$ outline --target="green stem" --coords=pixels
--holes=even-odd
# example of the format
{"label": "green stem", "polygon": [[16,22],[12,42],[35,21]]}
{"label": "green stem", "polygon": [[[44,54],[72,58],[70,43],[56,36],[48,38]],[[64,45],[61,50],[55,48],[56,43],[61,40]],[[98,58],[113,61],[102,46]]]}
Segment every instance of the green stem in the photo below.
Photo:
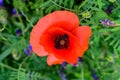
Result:
{"label": "green stem", "polygon": [[81,72],[82,76],[82,80],[84,80],[84,67],[82,62],[81,65],[81,70],[82,68]]}
{"label": "green stem", "polygon": [[2,63],[0,63],[1,66],[14,71],[17,71],[17,69],[13,68],[12,67]]}
{"label": "green stem", "polygon": [[75,12],[74,10],[67,8],[64,7],[58,4],[52,0],[50,0],[53,4],[57,6],[66,10],[67,10]]}
{"label": "green stem", "polygon": [[6,25],[5,23],[3,26],[4,27],[0,29],[0,33],[1,32],[5,29]]}
{"label": "green stem", "polygon": [[30,57],[26,57],[23,61],[19,66],[17,77],[17,80],[20,80],[20,72],[22,68],[23,63]]}
{"label": "green stem", "polygon": [[24,24],[19,14],[17,9],[16,8],[16,13],[18,16],[18,18],[20,22],[22,25],[21,27],[23,36],[25,35],[24,30]]}
{"label": "green stem", "polygon": [[78,10],[86,4],[88,0],[85,0],[78,8]]}
{"label": "green stem", "polygon": [[22,14],[30,24],[33,28],[34,25],[32,23],[22,10],[19,10],[23,13]]}

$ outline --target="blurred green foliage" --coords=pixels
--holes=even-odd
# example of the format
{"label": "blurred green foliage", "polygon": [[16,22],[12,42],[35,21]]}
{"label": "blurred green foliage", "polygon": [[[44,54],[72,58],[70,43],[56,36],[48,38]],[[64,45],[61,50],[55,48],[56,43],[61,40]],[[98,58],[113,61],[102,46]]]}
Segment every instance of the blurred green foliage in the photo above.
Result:
{"label": "blurred green foliage", "polygon": [[[45,15],[57,10],[66,10],[71,11],[77,14],[80,20],[80,25],[88,25],[91,27],[92,31],[92,36],[89,42],[89,48],[86,52],[82,59],[82,62],[79,63],[79,66],[76,67],[69,64],[67,64],[65,71],[64,70],[67,80],[120,80],[120,0],[4,0],[4,5],[0,7],[0,80],[61,80],[61,77],[59,76],[59,72],[61,69],[61,65],[48,66],[46,63],[46,57],[39,57],[32,53],[28,57],[25,53],[24,50],[29,44],[29,38],[32,27],[34,26],[39,19]],[[115,22],[116,26],[113,27],[109,26],[103,26],[100,22],[101,19],[105,19],[107,18],[111,20],[111,21]],[[16,32],[17,28],[22,30],[22,34],[20,36],[16,36]],[[106,13],[106,9],[110,7],[109,6],[113,7],[113,10],[108,14]],[[14,14],[13,9],[17,10]],[[95,79],[95,76],[99,77],[97,78],[99,79]],[[94,74],[92,73],[93,71],[94,69]]]}

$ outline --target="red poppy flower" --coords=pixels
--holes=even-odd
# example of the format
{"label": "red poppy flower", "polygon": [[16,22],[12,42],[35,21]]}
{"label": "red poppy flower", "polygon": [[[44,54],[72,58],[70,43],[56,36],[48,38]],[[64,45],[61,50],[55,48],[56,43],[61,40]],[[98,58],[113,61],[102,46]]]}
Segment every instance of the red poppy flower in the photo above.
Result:
{"label": "red poppy flower", "polygon": [[46,56],[48,55],[47,61],[48,65],[59,64],[60,64],[65,61],[71,64],[75,64],[77,61],[78,57],[82,57],[85,51],[87,50],[88,46],[88,42],[90,37],[92,33],[90,27],[88,26],[79,26],[79,21],[78,17],[74,13],[67,11],[56,11],[54,12],[49,14],[40,19],[37,23],[32,30],[30,37],[30,43],[34,52],[39,56]]}

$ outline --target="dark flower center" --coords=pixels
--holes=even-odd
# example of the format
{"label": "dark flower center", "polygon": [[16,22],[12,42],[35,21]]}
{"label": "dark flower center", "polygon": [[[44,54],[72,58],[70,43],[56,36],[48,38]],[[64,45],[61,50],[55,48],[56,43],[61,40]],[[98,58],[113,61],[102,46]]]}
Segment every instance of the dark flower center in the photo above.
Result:
{"label": "dark flower center", "polygon": [[67,49],[69,45],[69,36],[66,34],[62,34],[64,35],[60,35],[56,37],[55,42],[55,48],[58,49]]}

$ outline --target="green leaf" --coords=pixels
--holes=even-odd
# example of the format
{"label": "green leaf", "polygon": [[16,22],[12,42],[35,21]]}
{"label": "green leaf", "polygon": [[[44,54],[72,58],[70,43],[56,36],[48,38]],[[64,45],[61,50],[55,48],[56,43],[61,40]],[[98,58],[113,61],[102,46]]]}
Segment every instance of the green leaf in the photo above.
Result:
{"label": "green leaf", "polygon": [[113,32],[120,31],[120,27],[116,27],[110,30]]}
{"label": "green leaf", "polygon": [[113,37],[113,34],[109,35],[108,37],[106,37],[104,41],[106,41]]}
{"label": "green leaf", "polygon": [[12,49],[13,48],[8,48],[8,49],[1,53],[0,56],[0,61],[1,61],[5,58],[11,53]]}
{"label": "green leaf", "polygon": [[97,0],[99,8],[101,9],[102,7],[102,0]]}
{"label": "green leaf", "polygon": [[70,0],[70,8],[72,8],[74,4],[74,0]]}
{"label": "green leaf", "polygon": [[59,0],[59,4],[60,6],[63,2],[63,0]]}
{"label": "green leaf", "polygon": [[48,6],[51,2],[49,1],[45,2],[39,6],[42,7],[40,8]]}
{"label": "green leaf", "polygon": [[65,8],[68,4],[68,0],[65,0],[64,2],[64,6]]}
{"label": "green leaf", "polygon": [[109,16],[103,11],[101,9],[98,13],[97,11],[95,17],[94,15],[95,20],[99,20],[107,18],[109,18]]}

